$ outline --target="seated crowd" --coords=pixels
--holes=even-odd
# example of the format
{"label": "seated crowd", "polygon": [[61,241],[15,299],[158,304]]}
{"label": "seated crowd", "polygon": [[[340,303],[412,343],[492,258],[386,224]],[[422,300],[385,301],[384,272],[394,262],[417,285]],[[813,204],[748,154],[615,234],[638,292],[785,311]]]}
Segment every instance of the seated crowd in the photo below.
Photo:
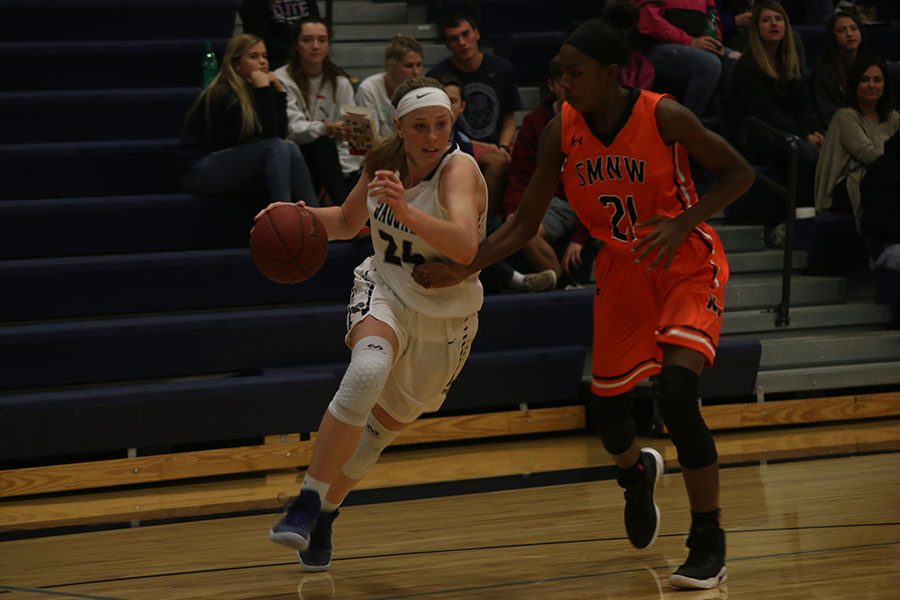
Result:
{"label": "seated crowd", "polygon": [[[875,265],[900,270],[900,216],[897,212],[900,184],[894,162],[900,160],[900,115],[896,112],[887,63],[867,51],[864,25],[852,9],[837,9],[825,25],[822,51],[808,72],[803,45],[782,3],[771,0],[631,0],[640,10],[631,63],[621,71],[624,84],[671,93],[711,127],[719,129],[752,163],[785,166],[789,150],[782,136],[773,136],[759,122],[798,138],[797,206],[815,208],[815,212],[851,214]],[[423,46],[412,37],[397,34],[386,44],[384,70],[354,85],[348,75],[328,57],[332,33],[313,2],[298,0],[290,12],[281,4],[245,1],[242,10],[245,33],[229,40],[219,74],[188,110],[181,145],[182,186],[188,191],[210,196],[265,189],[267,202],[303,200],[310,205],[341,204],[359,177],[365,152],[350,146],[351,130],[346,118],[347,107],[365,107],[376,139],[393,132],[392,93],[407,79],[422,75],[424,58]],[[456,13],[444,19],[440,34],[451,55],[427,70],[447,88],[453,107],[454,141],[477,161],[488,186],[490,225],[493,229],[514,213],[536,166],[538,141],[545,125],[557,114],[564,99],[561,67],[555,58],[550,63],[545,96],[517,130],[514,114],[523,108],[511,62],[480,49],[481,33],[473,17]],[[560,186],[536,235],[513,259],[484,271],[481,277],[489,291],[540,291],[588,283],[596,247],[568,204]]]}

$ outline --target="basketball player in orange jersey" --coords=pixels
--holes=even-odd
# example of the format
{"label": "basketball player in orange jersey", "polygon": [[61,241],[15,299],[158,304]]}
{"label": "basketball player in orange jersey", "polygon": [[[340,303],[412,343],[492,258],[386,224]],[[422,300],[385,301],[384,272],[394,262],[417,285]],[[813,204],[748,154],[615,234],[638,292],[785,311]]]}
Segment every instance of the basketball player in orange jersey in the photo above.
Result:
{"label": "basketball player in orange jersey", "polygon": [[[541,135],[538,164],[518,211],[482,244],[474,261],[467,266],[434,263],[417,267],[413,277],[426,288],[451,285],[488,264],[513,253],[534,236],[561,175],[572,208],[595,237],[605,242],[596,262],[592,390],[597,399],[594,419],[603,443],[619,468],[618,482],[625,490],[625,527],[632,545],[644,549],[654,542],[659,530],[659,512],[652,495],[664,465],[658,452],[637,446],[630,393],[638,381],[659,373],[659,408],[677,451],[690,500],[692,519],[687,560],[669,577],[673,587],[711,588],[726,580],[724,532],[720,526],[717,450],[698,408],[698,379],[702,369],[714,361],[723,308],[723,288],[730,272],[717,234],[704,221],[745,192],[753,182],[753,170],[725,140],[704,128],[694,115],[670,97],[619,86],[619,70],[630,58],[626,30],[636,25],[637,13],[629,3],[609,3],[602,19],[585,23],[569,36],[560,51],[566,102]],[[702,198],[698,198],[688,167],[689,153],[718,178]]]}

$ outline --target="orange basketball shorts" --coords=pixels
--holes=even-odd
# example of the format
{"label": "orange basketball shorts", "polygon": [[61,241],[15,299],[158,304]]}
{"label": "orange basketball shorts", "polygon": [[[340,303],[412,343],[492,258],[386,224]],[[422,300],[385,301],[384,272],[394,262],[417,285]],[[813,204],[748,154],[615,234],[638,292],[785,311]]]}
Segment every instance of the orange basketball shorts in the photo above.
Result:
{"label": "orange basketball shorts", "polygon": [[668,344],[692,349],[704,355],[706,367],[713,364],[719,339],[724,302],[724,287],[729,275],[728,265],[719,239],[711,229],[695,229],[680,247],[668,269],[648,269],[650,259],[635,264],[636,255],[619,253],[605,248],[598,254],[596,265],[596,291],[594,301],[594,321],[592,391],[597,396],[612,396],[628,392],[640,381],[660,372],[662,362],[662,345]]}

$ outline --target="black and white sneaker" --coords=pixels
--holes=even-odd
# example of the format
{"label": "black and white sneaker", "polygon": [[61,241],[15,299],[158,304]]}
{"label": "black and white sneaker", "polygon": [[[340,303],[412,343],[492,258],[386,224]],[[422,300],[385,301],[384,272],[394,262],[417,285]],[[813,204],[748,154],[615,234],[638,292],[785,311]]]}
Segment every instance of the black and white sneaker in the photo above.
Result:
{"label": "black and white sneaker", "polygon": [[724,530],[718,527],[710,528],[703,528],[692,526],[691,531],[686,543],[689,553],[687,560],[675,572],[670,575],[670,582],[673,587],[685,589],[712,589],[727,581],[727,569],[725,563],[725,537]]}
{"label": "black and white sneaker", "polygon": [[635,548],[642,549],[646,548],[653,544],[659,533],[660,511],[654,500],[654,489],[664,470],[663,460],[659,452],[651,448],[641,448],[641,455],[643,478],[636,484],[628,486],[619,481],[619,485],[625,488],[625,503],[624,516],[626,531],[631,543]]}

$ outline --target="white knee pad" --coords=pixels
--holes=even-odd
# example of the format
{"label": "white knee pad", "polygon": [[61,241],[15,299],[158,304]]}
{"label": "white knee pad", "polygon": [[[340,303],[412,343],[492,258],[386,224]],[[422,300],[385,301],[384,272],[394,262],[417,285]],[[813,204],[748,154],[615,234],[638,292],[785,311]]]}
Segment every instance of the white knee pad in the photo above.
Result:
{"label": "white knee pad", "polygon": [[370,414],[368,418],[359,443],[354,453],[343,466],[342,471],[349,479],[358,480],[363,478],[377,462],[383,450],[393,442],[400,432],[387,429],[384,425],[380,423],[374,415]]}
{"label": "white knee pad", "polygon": [[364,425],[371,410],[381,394],[392,367],[393,351],[389,341],[377,336],[366,336],[352,348],[351,361],[344,375],[338,390],[329,406],[330,412],[339,420],[347,424],[358,426]]}

